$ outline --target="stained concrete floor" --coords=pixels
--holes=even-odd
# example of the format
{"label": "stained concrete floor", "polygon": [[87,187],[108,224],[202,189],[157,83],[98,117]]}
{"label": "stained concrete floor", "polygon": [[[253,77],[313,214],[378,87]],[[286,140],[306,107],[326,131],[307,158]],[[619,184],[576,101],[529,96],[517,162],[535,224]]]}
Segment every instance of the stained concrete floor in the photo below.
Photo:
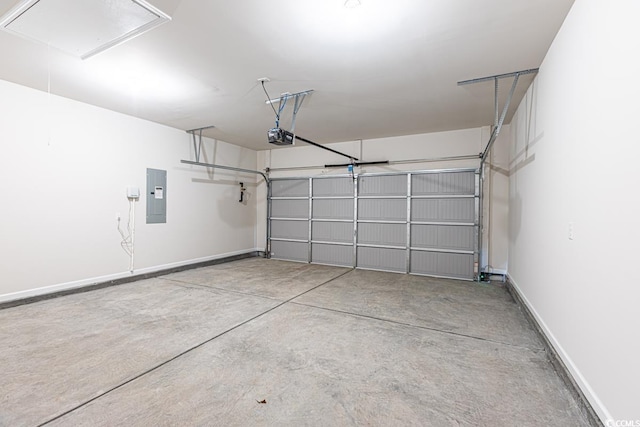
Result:
{"label": "stained concrete floor", "polygon": [[0,310],[0,426],[158,426],[162,425],[239,426],[367,425],[374,426],[511,426],[589,425],[571,394],[554,371],[539,340],[505,289],[501,286],[252,258]]}

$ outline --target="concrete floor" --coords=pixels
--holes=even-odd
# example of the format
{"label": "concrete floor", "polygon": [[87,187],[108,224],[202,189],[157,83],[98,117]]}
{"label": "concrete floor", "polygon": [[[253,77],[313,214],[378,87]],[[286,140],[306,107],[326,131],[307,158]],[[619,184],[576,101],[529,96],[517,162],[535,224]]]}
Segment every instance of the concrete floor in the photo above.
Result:
{"label": "concrete floor", "polygon": [[554,371],[539,340],[505,289],[501,286],[252,258],[0,310],[0,368],[3,376],[0,391],[0,426],[198,425],[203,426],[307,425],[452,426],[512,426],[589,425],[569,391]]}

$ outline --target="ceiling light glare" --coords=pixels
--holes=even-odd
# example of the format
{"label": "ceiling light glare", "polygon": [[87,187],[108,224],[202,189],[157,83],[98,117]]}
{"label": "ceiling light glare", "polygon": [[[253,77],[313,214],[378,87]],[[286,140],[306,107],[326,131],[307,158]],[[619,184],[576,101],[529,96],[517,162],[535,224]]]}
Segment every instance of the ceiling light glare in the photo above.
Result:
{"label": "ceiling light glare", "polygon": [[169,104],[173,109],[176,103],[180,105],[186,102],[192,102],[202,96],[212,96],[218,89],[204,84],[196,79],[184,74],[180,69],[153,60],[153,58],[142,56],[138,54],[119,54],[112,56],[97,56],[91,61],[85,62],[83,67],[87,77],[91,81],[103,86],[113,93],[125,99],[136,100],[150,100],[164,106]]}
{"label": "ceiling light glare", "polygon": [[355,8],[361,5],[361,1],[359,0],[346,0],[344,4],[345,7],[348,8]]}
{"label": "ceiling light glare", "polygon": [[[332,44],[342,46],[346,43],[352,44],[371,43],[386,39],[388,35],[401,31],[407,15],[411,13],[410,8],[406,7],[397,7],[398,3],[385,0],[360,0],[360,6],[353,8],[346,8],[344,1],[338,2],[320,1],[298,2],[291,2],[291,14],[297,17],[286,28],[293,28],[300,37],[318,42],[325,46]],[[416,0],[401,0],[405,5]]]}

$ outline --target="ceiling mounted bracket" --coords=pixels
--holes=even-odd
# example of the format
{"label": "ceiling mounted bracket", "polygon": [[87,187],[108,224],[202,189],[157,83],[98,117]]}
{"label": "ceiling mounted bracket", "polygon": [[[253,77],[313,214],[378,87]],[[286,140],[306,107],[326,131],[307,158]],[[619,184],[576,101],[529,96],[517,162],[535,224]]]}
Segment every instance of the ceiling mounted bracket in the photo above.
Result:
{"label": "ceiling mounted bracket", "polygon": [[515,72],[500,74],[484,77],[467,80],[457,82],[457,85],[460,86],[472,84],[489,81],[493,81],[496,79],[500,79],[513,77],[517,74],[519,75],[534,74],[538,72],[540,68],[535,68],[531,69],[528,69]]}
{"label": "ceiling mounted bracket", "polygon": [[211,129],[216,127],[212,125],[204,127],[188,130],[186,132],[192,135],[192,138],[195,156],[196,162],[200,162],[200,157],[202,146],[202,134],[203,130]]}
{"label": "ceiling mounted bracket", "polygon": [[308,90],[295,93],[283,93],[279,98],[275,98],[269,99],[264,103],[267,104],[272,104],[281,102],[285,101],[289,99],[298,97],[302,95],[307,95],[312,93],[315,91],[312,89]]}
{"label": "ceiling mounted bracket", "polygon": [[297,114],[307,94],[306,92],[303,92],[296,95],[292,117],[291,130],[292,133],[295,133],[295,126]]}
{"label": "ceiling mounted bracket", "polygon": [[[483,165],[493,144],[497,138],[500,132],[508,110],[520,76],[528,74],[534,74],[538,72],[539,68],[537,68],[508,73],[467,80],[457,82],[458,86],[472,84],[489,81],[494,81],[494,119],[493,128],[488,142],[484,150],[480,153],[481,165]],[[500,79],[513,77],[513,82],[501,114],[498,114],[499,110],[498,95],[499,84],[498,82]]]}
{"label": "ceiling mounted bracket", "polygon": [[314,92],[314,89],[308,90],[292,94],[290,93],[286,93],[282,94],[279,98],[271,99],[264,102],[267,104],[273,104],[278,103],[278,111],[276,117],[276,128],[280,127],[279,126],[280,115],[284,109],[288,100],[290,99],[294,99],[294,107],[292,117],[291,132],[293,133],[295,129],[295,125],[297,114],[306,96]]}

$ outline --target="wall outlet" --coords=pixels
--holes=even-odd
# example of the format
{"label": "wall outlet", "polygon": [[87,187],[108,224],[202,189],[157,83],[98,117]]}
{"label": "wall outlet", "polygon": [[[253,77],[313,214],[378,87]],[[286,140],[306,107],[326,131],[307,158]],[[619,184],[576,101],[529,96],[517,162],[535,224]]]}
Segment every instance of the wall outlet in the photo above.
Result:
{"label": "wall outlet", "polygon": [[127,198],[132,199],[139,199],[140,195],[140,192],[139,187],[127,187]]}
{"label": "wall outlet", "polygon": [[574,240],[575,229],[573,221],[570,221],[568,227],[568,239],[570,240]]}

